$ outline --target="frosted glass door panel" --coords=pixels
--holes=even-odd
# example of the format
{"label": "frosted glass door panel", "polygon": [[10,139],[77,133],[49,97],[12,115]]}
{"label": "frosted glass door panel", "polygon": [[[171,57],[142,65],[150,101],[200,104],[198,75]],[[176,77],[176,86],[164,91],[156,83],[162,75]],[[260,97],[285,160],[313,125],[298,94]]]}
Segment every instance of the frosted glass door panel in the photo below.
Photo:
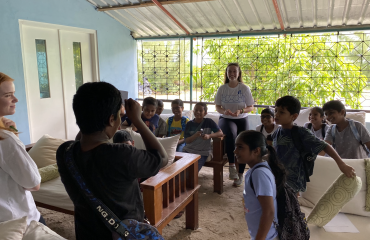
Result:
{"label": "frosted glass door panel", "polygon": [[60,39],[62,62],[63,83],[66,113],[67,139],[74,139],[79,130],[77,125],[72,106],[74,93],[75,94],[78,88],[82,83],[91,82],[93,79],[92,60],[91,49],[90,34],[60,30]]}
{"label": "frosted glass door panel", "polygon": [[[22,25],[22,39],[24,59],[24,68],[26,79],[26,86],[28,102],[27,102],[29,114],[31,142],[35,142],[45,134],[49,134],[51,137],[66,139],[66,132],[63,97],[61,73],[60,57],[58,31],[54,29],[42,28]],[[39,53],[39,59],[37,55]]]}

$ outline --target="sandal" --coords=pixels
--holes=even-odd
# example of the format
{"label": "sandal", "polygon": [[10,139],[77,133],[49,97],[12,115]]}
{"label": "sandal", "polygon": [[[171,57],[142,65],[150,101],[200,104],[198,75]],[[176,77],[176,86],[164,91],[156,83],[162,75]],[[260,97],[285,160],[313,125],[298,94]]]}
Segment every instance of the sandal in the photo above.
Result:
{"label": "sandal", "polygon": [[174,219],[178,219],[178,218],[182,217],[182,216],[184,213],[184,211],[180,211],[174,218]]}

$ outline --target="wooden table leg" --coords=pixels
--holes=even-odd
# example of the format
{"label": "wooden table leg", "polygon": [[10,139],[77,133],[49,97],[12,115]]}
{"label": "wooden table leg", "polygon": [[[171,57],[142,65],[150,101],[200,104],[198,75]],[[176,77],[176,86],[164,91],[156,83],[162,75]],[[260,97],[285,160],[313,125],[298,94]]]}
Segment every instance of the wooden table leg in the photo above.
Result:
{"label": "wooden table leg", "polygon": [[196,191],[193,196],[193,200],[186,206],[186,229],[190,229],[195,230],[199,228],[198,203],[198,191]]}
{"label": "wooden table leg", "polygon": [[221,165],[219,166],[215,166],[213,167],[214,183],[214,192],[221,194],[223,193],[223,166]]}

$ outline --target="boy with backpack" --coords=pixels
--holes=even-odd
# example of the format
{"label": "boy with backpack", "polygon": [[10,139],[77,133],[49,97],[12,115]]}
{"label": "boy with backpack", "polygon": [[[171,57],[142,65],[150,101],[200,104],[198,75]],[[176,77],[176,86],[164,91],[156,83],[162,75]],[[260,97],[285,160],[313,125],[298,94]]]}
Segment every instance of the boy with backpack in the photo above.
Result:
{"label": "boy with backpack", "polygon": [[172,101],[171,106],[172,111],[174,115],[174,116],[169,117],[166,122],[167,123],[168,131],[167,136],[169,137],[181,134],[176,150],[178,152],[182,152],[182,150],[185,145],[184,133],[185,131],[186,125],[189,120],[187,117],[182,116],[183,108],[184,110],[183,101],[180,99],[176,99]]}
{"label": "boy with backpack", "polygon": [[308,129],[318,138],[322,140],[324,140],[327,131],[329,127],[329,125],[325,123],[324,117],[324,113],[322,108],[318,107],[313,107],[309,115],[309,122],[305,123],[304,126],[304,127]]}
{"label": "boy with backpack", "polygon": [[282,125],[272,134],[274,148],[276,149],[277,155],[287,171],[287,184],[297,193],[306,191],[306,182],[310,182],[309,178],[313,171],[313,164],[319,152],[323,150],[331,157],[335,160],[340,170],[348,177],[355,177],[354,169],[343,162],[339,156],[331,146],[323,141],[317,138],[307,129],[302,127],[294,126],[293,122],[296,120],[299,114],[301,107],[300,101],[296,98],[292,96],[285,96],[278,99],[275,104],[275,123]]}
{"label": "boy with backpack", "polygon": [[279,125],[275,123],[274,114],[274,110],[271,108],[266,108],[262,110],[261,115],[261,122],[262,124],[257,126],[256,129],[256,131],[261,132],[265,137],[269,145],[272,145],[272,140],[271,136],[276,130],[279,126]]}
{"label": "boy with backpack", "polygon": [[341,158],[350,159],[355,159],[368,158],[370,145],[370,135],[367,129],[360,122],[345,118],[346,114],[346,111],[343,103],[337,100],[333,100],[324,104],[323,109],[327,118],[332,124],[329,128],[326,134],[325,139],[327,143],[331,144]]}

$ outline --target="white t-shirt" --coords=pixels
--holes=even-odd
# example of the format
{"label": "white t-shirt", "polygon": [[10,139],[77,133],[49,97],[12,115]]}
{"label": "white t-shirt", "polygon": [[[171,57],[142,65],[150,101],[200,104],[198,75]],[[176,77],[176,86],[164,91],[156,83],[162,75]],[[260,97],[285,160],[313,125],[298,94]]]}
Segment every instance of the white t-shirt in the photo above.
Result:
{"label": "white t-shirt", "polygon": [[[247,106],[254,106],[254,101],[249,87],[242,83],[240,83],[234,88],[232,88],[227,84],[220,86],[217,92],[215,99],[215,105],[221,105],[225,110],[229,109],[231,112],[235,112]],[[244,118],[248,116],[248,113],[243,113],[236,117],[234,117],[229,115],[225,115],[221,114],[221,116],[225,118],[236,119]]]}
{"label": "white t-shirt", "polygon": [[[315,131],[313,126],[311,126],[311,129],[310,129],[313,134],[318,138],[322,140],[324,140],[324,136],[322,134],[322,129],[320,128],[319,130]],[[308,128],[308,126],[310,123],[311,122],[307,122],[304,124],[304,128]],[[329,126],[330,125],[326,124],[325,129],[325,135],[327,131],[329,127]]]}
{"label": "white t-shirt", "polygon": [[0,140],[0,222],[2,222],[27,216],[27,224],[30,224],[31,220],[39,221],[40,217],[40,214],[36,207],[34,200],[30,191],[25,190],[24,188],[32,188],[40,184],[41,178],[36,165],[26,151],[24,145],[14,133],[4,130],[0,130],[0,136],[5,139]]}
{"label": "white t-shirt", "polygon": [[[265,127],[263,128],[262,133],[267,139],[268,134],[269,135],[272,135],[277,129],[280,125],[275,123],[274,126],[274,128],[272,132],[268,133],[267,132]],[[260,132],[261,130],[262,125],[263,124],[259,125],[256,127],[256,131]]]}

